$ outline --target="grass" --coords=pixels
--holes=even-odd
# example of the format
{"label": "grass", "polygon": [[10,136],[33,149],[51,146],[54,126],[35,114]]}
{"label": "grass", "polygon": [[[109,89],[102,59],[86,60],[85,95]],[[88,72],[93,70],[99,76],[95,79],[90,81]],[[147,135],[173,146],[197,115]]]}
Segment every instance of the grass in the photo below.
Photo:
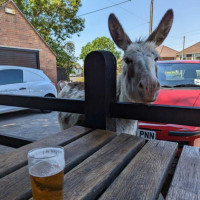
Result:
{"label": "grass", "polygon": [[70,80],[74,82],[76,81],[80,82],[84,82],[84,77],[70,77]]}

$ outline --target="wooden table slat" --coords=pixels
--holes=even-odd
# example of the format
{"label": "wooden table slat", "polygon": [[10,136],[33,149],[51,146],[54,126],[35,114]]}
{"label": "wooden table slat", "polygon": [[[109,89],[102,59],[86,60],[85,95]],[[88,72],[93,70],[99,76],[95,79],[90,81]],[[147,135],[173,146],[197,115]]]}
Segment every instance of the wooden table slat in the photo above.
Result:
{"label": "wooden table slat", "polygon": [[65,158],[67,162],[65,173],[69,171],[84,160],[85,159],[94,153],[102,147],[113,139],[116,135],[117,134],[111,131],[99,130],[98,129],[93,131],[92,132],[78,140],[77,140],[72,143],[71,143],[65,147],[65,151],[66,153]]}
{"label": "wooden table slat", "polygon": [[195,196],[199,198],[200,186],[200,152],[199,148],[195,147],[187,146],[185,145],[182,152],[177,165],[169,191],[166,199],[168,200],[179,199],[180,196],[185,198],[180,198],[183,199],[187,199],[186,197],[188,196],[192,197],[188,199],[196,199],[198,199],[193,196]]}
{"label": "wooden table slat", "polygon": [[181,188],[171,186],[170,189],[170,191],[167,196],[166,200],[199,200],[200,193],[196,193],[196,194],[192,192],[184,190],[185,189],[179,189]]}
{"label": "wooden table slat", "polygon": [[96,198],[101,194],[102,190],[109,186],[113,180],[127,164],[137,152],[141,149],[144,144],[144,140],[141,138],[124,134],[119,135],[93,155],[71,171],[65,175],[64,190],[64,199],[77,200],[82,199],[87,200],[91,200]]}
{"label": "wooden table slat", "polygon": [[[65,172],[68,172],[70,170],[79,163],[83,161],[85,159],[104,145],[108,143],[116,134],[114,132],[108,131],[98,130],[94,130],[88,134],[76,140],[69,144],[64,147],[66,154],[65,152],[65,157],[66,163]],[[0,194],[0,200],[4,200],[26,199],[31,197],[31,188],[30,181],[28,173],[28,168],[29,167],[25,166],[6,176],[0,180],[0,191],[2,191]]]}
{"label": "wooden table slat", "polygon": [[0,155],[0,178],[1,178],[27,164],[27,155],[28,151],[34,148],[40,147],[43,146],[63,146],[90,132],[92,129],[87,128],[78,126],[74,126],[74,127],[68,129],[62,132],[56,134],[52,136],[52,135],[36,142],[29,144],[15,150],[15,151]]}
{"label": "wooden table slat", "polygon": [[132,161],[123,171],[113,183],[105,192],[99,200],[120,200],[124,199],[128,200],[130,199],[145,200],[157,199],[159,195],[170,165],[171,164],[176,153],[178,147],[177,143],[167,142],[166,141],[150,140],[135,157]]}
{"label": "wooden table slat", "polygon": [[12,151],[16,149],[15,148],[3,145],[0,145],[0,154],[4,154]]}

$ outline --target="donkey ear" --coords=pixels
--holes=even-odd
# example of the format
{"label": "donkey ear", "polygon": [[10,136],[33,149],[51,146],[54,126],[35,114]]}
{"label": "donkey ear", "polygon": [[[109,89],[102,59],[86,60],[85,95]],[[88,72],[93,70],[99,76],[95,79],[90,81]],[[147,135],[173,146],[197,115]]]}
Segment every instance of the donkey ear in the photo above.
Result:
{"label": "donkey ear", "polygon": [[131,41],[127,35],[124,31],[121,25],[118,20],[114,14],[110,14],[108,21],[109,29],[111,35],[113,39],[117,46],[124,50],[124,52],[127,48],[127,46],[131,44]]}
{"label": "donkey ear", "polygon": [[158,26],[152,33],[148,38],[146,41],[154,41],[157,46],[161,45],[163,41],[164,41],[168,34],[171,28],[173,21],[173,10],[171,9],[167,11],[160,22]]}

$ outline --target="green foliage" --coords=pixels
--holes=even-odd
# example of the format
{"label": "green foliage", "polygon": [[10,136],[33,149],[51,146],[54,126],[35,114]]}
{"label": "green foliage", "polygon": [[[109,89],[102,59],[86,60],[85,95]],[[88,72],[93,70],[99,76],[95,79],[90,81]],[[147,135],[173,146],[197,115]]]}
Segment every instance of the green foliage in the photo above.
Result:
{"label": "green foliage", "polygon": [[97,38],[91,42],[89,42],[84,46],[83,46],[81,50],[80,59],[82,59],[84,61],[88,53],[92,52],[90,51],[101,50],[106,50],[112,52],[115,56],[117,60],[120,58],[121,54],[121,52],[116,50],[114,42],[110,39],[106,37],[99,37]]}
{"label": "green foliage", "polygon": [[[61,66],[65,68],[66,70],[66,80],[69,81],[69,76],[72,72],[73,70],[73,66],[75,62],[76,62],[78,58],[74,56],[75,51],[75,47],[73,43],[72,42],[68,42],[64,45],[60,45],[59,43],[55,43],[54,45],[55,47],[54,51],[57,55],[57,62],[58,60],[59,62],[59,66]],[[57,63],[58,66],[58,62]]]}
{"label": "green foliage", "polygon": [[69,1],[63,0],[15,0],[15,2],[31,23],[39,32],[42,36],[47,42],[51,42],[52,39],[62,43],[74,33],[82,31],[84,26],[84,20],[76,17],[78,10],[81,5],[79,0],[67,0]]}
{"label": "green foliage", "polygon": [[[71,70],[70,66],[77,60],[74,56],[74,45],[71,49],[66,42],[73,34],[78,33],[83,30],[84,26],[84,20],[76,16],[78,10],[81,5],[81,0],[21,0],[14,0],[14,1],[26,17],[40,34],[49,45],[52,49],[57,55],[57,65],[61,67],[66,67],[68,76]],[[4,0],[0,0],[0,3],[5,1]]]}
{"label": "green foliage", "polygon": [[123,60],[121,56],[118,60],[117,58],[117,75],[119,75],[121,73],[122,69],[122,64]]}

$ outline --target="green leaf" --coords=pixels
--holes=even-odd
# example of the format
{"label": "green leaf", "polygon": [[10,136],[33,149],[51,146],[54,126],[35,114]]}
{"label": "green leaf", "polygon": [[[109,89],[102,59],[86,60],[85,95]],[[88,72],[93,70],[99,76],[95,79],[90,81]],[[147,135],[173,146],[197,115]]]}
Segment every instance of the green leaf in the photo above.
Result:
{"label": "green leaf", "polygon": [[[77,17],[77,13],[81,5],[81,1],[79,0],[19,0],[14,0],[14,1],[26,17],[44,39],[48,43],[52,49],[57,55],[57,66],[61,67],[65,67],[67,70],[67,78],[72,70],[72,64],[77,61],[77,58],[74,56],[75,50],[73,43],[67,44],[67,40],[68,42],[70,37],[71,38],[73,34],[79,34],[84,28],[84,24],[85,22],[83,18]],[[5,1],[0,0],[0,3]]]}
{"label": "green leaf", "polygon": [[104,50],[112,52],[115,56],[117,60],[121,57],[121,52],[116,50],[115,44],[114,43],[110,38],[104,37],[99,37],[95,39],[91,42],[89,42],[84,46],[83,46],[81,50],[80,59],[82,59],[84,61],[88,53],[90,53],[92,51],[100,50]]}

